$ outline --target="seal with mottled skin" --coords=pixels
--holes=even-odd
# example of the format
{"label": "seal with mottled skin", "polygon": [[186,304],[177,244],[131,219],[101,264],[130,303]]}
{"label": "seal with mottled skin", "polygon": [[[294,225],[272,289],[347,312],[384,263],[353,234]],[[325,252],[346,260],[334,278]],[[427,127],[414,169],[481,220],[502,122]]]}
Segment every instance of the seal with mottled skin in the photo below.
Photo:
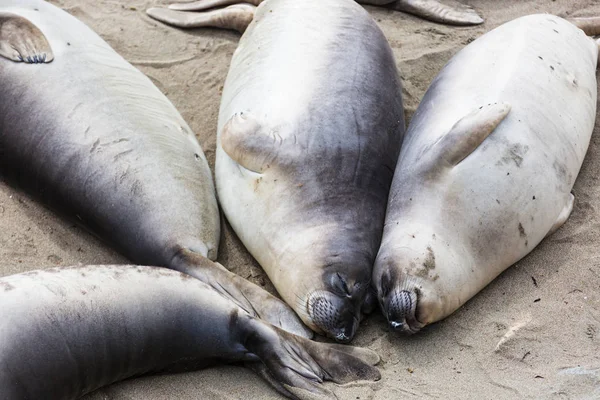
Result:
{"label": "seal with mottled skin", "polygon": [[372,268],[381,237],[388,193],[404,130],[401,83],[390,46],[377,25],[365,10],[351,0],[271,0],[259,6],[254,20],[243,36],[233,58],[223,91],[219,118],[216,167],[216,184],[222,209],[240,239],[265,270],[279,293],[310,328],[342,342],[354,337],[364,304],[366,312],[373,301],[369,301]]}
{"label": "seal with mottled skin", "polygon": [[314,399],[314,394],[331,398],[331,392],[321,384],[326,380],[341,383],[357,380],[378,380],[381,374],[372,365],[378,362],[378,356],[370,350],[315,342],[286,332],[251,316],[205,284],[184,274],[159,267],[121,266],[84,266],[33,271],[0,279],[0,398],[4,400],[40,399],[55,400],[73,400],[98,388],[131,377],[151,373],[195,369],[221,362],[244,362],[262,375],[279,391],[288,397]]}
{"label": "seal with mottled skin", "polygon": [[[152,8],[147,10],[148,15],[162,22],[175,26],[184,28],[213,27],[237,30],[243,33],[253,18],[256,7],[267,0],[199,0],[187,3],[178,3],[170,5],[168,9],[162,8]],[[477,25],[485,22],[472,8],[464,6],[458,8],[445,5],[436,0],[355,0],[359,3],[369,5],[381,6],[409,13],[431,21],[454,25]],[[304,0],[298,0],[300,4]]]}
{"label": "seal with mottled skin", "polygon": [[[410,123],[396,170],[390,194],[382,243],[375,264],[373,280],[383,312],[394,330],[412,333],[451,314],[510,266],[522,258],[566,221],[573,207],[574,199],[571,191],[587,150],[596,117],[596,71],[599,46],[572,23],[553,15],[531,15],[506,23],[473,42],[451,59],[431,84]],[[584,20],[585,25],[590,33],[599,26],[598,20]]]}
{"label": "seal with mottled skin", "polygon": [[247,311],[294,333],[309,335],[309,331],[286,304],[215,262],[220,232],[220,220],[212,178],[205,156],[192,131],[171,103],[148,78],[118,55],[107,43],[81,22],[53,5],[41,0],[0,0],[0,92],[0,171],[49,206],[67,213],[104,239],[112,243],[135,263],[162,266],[187,273],[203,281],[230,298]]}

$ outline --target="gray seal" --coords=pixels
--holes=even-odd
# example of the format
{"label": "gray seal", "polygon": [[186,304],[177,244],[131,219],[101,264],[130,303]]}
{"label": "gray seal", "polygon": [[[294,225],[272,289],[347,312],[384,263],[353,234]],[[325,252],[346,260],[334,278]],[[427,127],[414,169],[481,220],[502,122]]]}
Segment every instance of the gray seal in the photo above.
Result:
{"label": "gray seal", "polygon": [[[571,192],[587,151],[596,118],[596,109],[598,45],[574,24],[556,16],[541,14],[522,17],[500,26],[474,41],[452,58],[433,81],[410,123],[396,169],[388,204],[384,234],[375,265],[373,279],[383,311],[394,330],[411,334],[450,315],[510,266],[524,257],[565,222],[573,209],[574,197]],[[590,33],[598,31],[600,19],[574,20]]]}
{"label": "gray seal", "polygon": [[378,362],[378,356],[370,350],[315,342],[293,335],[253,317],[203,283],[187,275],[163,267],[119,266],[87,266],[41,270],[0,278],[0,301],[2,305],[0,327],[0,397],[4,400],[42,399],[53,400],[69,400],[78,398],[98,388],[128,378],[145,374],[196,369],[224,362],[244,362],[265,377],[279,391],[288,397],[314,399],[313,394],[331,396],[331,392],[321,383],[326,380],[341,383],[358,380],[378,380],[381,374],[371,364]]}
{"label": "gray seal", "polygon": [[259,6],[254,20],[244,34],[233,57],[223,91],[219,119],[215,175],[220,204],[237,235],[266,272],[281,296],[311,329],[340,341],[352,340],[363,311],[369,311],[372,268],[381,237],[388,194],[405,128],[400,80],[391,48],[372,17],[355,2],[344,0],[269,0]]}
{"label": "gray seal", "polygon": [[168,267],[191,275],[207,283],[247,311],[289,331],[307,336],[310,332],[287,305],[257,286],[232,273],[216,262],[220,231],[220,218],[211,174],[203,152],[192,131],[171,103],[148,78],[117,54],[106,42],[80,21],[49,3],[39,0],[0,0],[0,84],[0,171],[15,184],[20,186],[52,208],[67,214],[116,247],[134,263]]}

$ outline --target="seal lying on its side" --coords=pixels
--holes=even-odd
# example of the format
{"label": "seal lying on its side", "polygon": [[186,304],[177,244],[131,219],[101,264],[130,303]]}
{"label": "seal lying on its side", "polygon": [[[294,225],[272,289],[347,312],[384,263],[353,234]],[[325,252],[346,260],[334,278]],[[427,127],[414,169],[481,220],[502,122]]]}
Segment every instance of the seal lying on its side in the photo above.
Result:
{"label": "seal lying on its side", "polygon": [[[187,3],[178,3],[170,5],[169,9],[159,8],[152,8],[147,10],[148,15],[157,20],[175,26],[184,28],[213,27],[237,30],[243,33],[253,18],[256,7],[266,0],[199,0]],[[443,4],[436,0],[356,0],[358,3],[386,7],[413,14],[422,18],[436,22],[454,25],[477,25],[485,22],[471,7],[454,8]],[[301,4],[303,0],[296,0]]]}
{"label": "seal lying on its side", "polygon": [[[305,335],[311,334],[287,305],[257,286],[231,273],[219,264],[211,261],[217,256],[220,226],[219,215],[211,174],[202,150],[189,127],[174,107],[149,79],[119,56],[107,43],[81,22],[58,8],[42,0],[0,0],[0,56],[0,84],[0,171],[53,208],[60,209],[72,215],[103,238],[113,243],[129,258],[139,264],[164,266],[184,272],[200,279],[230,298],[247,311],[294,333]],[[28,65],[11,60],[42,64]]]}
{"label": "seal lying on its side", "polygon": [[233,58],[223,91],[219,119],[216,167],[216,181],[220,203],[230,223],[244,244],[265,270],[282,298],[294,308],[308,326],[339,341],[348,341],[354,336],[365,300],[371,295],[370,284],[374,259],[380,243],[389,189],[404,130],[401,84],[392,51],[381,31],[367,12],[354,2],[346,0],[270,0],[258,6],[256,17],[242,38]]}
{"label": "seal lying on its side", "polygon": [[397,166],[390,195],[383,238],[375,266],[373,280],[383,311],[392,327],[402,332],[415,332],[424,326],[448,316],[482,289],[503,271],[526,255],[545,237],[560,227],[571,213],[574,198],[571,191],[587,150],[596,117],[596,68],[598,57],[598,45],[570,22],[552,15],[531,15],[502,25],[473,42],[452,58],[433,81],[411,121]]}
{"label": "seal lying on its side", "polygon": [[370,365],[378,362],[378,356],[370,350],[315,342],[288,333],[252,317],[203,283],[184,274],[162,268],[133,266],[89,266],[70,268],[53,268],[0,278],[0,398],[4,400],[36,399],[57,400],[75,399],[98,388],[133,376],[170,370],[194,369],[221,362],[245,361],[260,372],[281,393],[293,398],[315,398],[304,391],[325,395],[330,393],[321,383],[326,380],[342,383],[354,380],[377,380],[380,376],[378,370]]}

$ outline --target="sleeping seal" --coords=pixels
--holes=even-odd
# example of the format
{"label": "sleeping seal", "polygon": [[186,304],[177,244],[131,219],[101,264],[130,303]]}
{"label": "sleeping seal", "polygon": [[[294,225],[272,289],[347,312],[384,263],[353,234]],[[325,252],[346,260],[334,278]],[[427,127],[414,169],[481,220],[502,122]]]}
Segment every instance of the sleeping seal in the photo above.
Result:
{"label": "sleeping seal", "polygon": [[560,227],[572,212],[574,198],[571,191],[587,150],[596,117],[596,68],[599,47],[577,27],[563,19],[550,15],[531,15],[502,25],[473,42],[452,58],[433,81],[410,123],[396,169],[389,200],[382,243],[375,264],[373,282],[383,311],[394,330],[411,333],[449,315],[482,289],[503,271],[526,255],[545,237]]}
{"label": "sleeping seal", "polygon": [[157,267],[123,266],[89,266],[83,267],[41,270],[0,278],[0,301],[2,305],[0,324],[0,398],[4,400],[38,399],[59,400],[75,399],[98,388],[130,377],[170,370],[196,369],[220,362],[246,361],[247,365],[260,372],[282,393],[293,398],[314,398],[305,391],[326,395],[330,392],[320,384],[325,380],[341,383],[356,380],[377,380],[380,376],[376,368],[370,366],[378,361],[378,356],[370,350],[315,342],[290,334],[251,316],[205,284],[184,274]]}
{"label": "sleeping seal", "polygon": [[294,333],[309,335],[308,331],[289,307],[257,286],[231,273],[213,260],[217,257],[220,226],[219,214],[211,174],[202,150],[189,127],[174,107],[149,79],[119,56],[107,43],[81,22],[53,5],[41,0],[0,0],[0,85],[0,171],[51,207],[68,213],[118,248],[132,260],[140,264],[164,266],[184,272],[200,279],[230,298],[247,311]]}
{"label": "sleeping seal", "polygon": [[[147,10],[148,15],[155,19],[168,24],[184,28],[207,27],[213,27],[237,30],[243,33],[253,18],[256,7],[266,0],[199,0],[191,2],[171,4],[168,9],[160,8],[152,8]],[[476,25],[481,24],[485,21],[470,7],[453,7],[443,4],[436,0],[356,0],[358,3],[385,7],[409,13],[431,21],[453,25]],[[298,0],[300,4],[304,0]]]}
{"label": "sleeping seal", "polygon": [[256,17],[242,38],[233,58],[224,87],[219,117],[216,162],[216,184],[222,209],[240,239],[265,270],[279,293],[311,329],[341,341],[350,341],[356,330],[365,298],[369,295],[373,264],[381,237],[388,193],[404,130],[401,85],[392,52],[381,31],[366,11],[350,0],[271,0],[258,6]]}

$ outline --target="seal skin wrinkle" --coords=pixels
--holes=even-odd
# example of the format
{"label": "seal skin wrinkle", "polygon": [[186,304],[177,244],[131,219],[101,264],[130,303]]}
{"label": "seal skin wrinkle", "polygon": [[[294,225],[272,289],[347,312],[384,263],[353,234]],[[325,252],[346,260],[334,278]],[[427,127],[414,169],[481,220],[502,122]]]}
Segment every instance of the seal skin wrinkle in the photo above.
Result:
{"label": "seal skin wrinkle", "polygon": [[[147,10],[148,15],[157,20],[170,25],[185,28],[212,27],[230,29],[243,33],[252,20],[257,6],[270,0],[200,0],[191,2],[171,4],[168,9],[162,8],[151,8]],[[469,6],[455,7],[445,5],[436,0],[357,0],[358,3],[377,6],[381,6],[409,13],[434,22],[453,25],[478,25],[485,21]],[[303,0],[296,0],[301,4]]]}
{"label": "seal skin wrinkle", "polygon": [[[412,333],[451,314],[510,266],[522,258],[566,221],[573,207],[574,198],[571,192],[589,144],[596,116],[596,68],[598,57],[598,45],[570,22],[552,15],[530,15],[504,24],[471,43],[451,59],[430,85],[409,126],[396,169],[389,198],[382,242],[374,267],[373,283],[383,312],[394,331]],[[591,33],[598,28],[591,20],[574,21]]]}
{"label": "seal skin wrinkle", "polygon": [[103,386],[131,377],[151,373],[189,370],[225,362],[245,362],[247,366],[262,372],[280,393],[292,398],[314,399],[316,394],[332,398],[333,394],[321,384],[325,380],[341,383],[359,380],[379,380],[380,374],[373,366],[380,358],[370,350],[332,344],[317,343],[288,333],[251,316],[202,282],[181,273],[158,267],[124,266],[99,266],[43,269],[0,278],[0,303],[2,307],[0,332],[0,398],[4,400],[42,399],[47,400],[72,400]]}
{"label": "seal skin wrinkle", "polygon": [[53,5],[41,0],[0,0],[0,72],[0,88],[3,94],[0,104],[0,171],[13,183],[28,191],[50,207],[67,214],[119,249],[127,257],[138,264],[163,266],[187,273],[203,281],[250,313],[291,332],[306,336],[312,334],[287,305],[257,286],[234,274],[215,262],[220,234],[220,222],[214,186],[207,161],[192,131],[174,107],[146,76],[129,64],[96,34],[81,22]]}
{"label": "seal skin wrinkle", "polygon": [[388,193],[404,130],[401,85],[391,49],[379,28],[365,10],[351,0],[272,0],[260,4],[234,55],[224,87],[219,118],[216,163],[216,183],[222,209],[240,239],[265,270],[279,293],[310,328],[342,342],[349,341],[355,334],[363,307],[370,304],[372,268],[381,237]]}

